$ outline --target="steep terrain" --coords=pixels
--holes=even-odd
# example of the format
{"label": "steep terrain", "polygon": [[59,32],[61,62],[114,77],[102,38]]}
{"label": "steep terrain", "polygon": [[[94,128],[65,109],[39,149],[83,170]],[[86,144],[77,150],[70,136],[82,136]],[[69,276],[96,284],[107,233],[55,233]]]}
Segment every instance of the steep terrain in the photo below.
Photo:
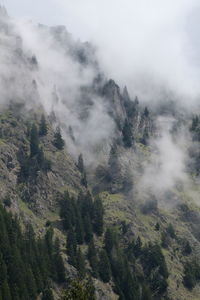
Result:
{"label": "steep terrain", "polygon": [[[0,209],[0,265],[4,273],[0,278],[0,300],[29,299],[67,299],[101,299],[148,300],[152,299],[191,300],[199,300],[200,284],[200,236],[199,231],[200,219],[199,196],[199,134],[200,122],[198,111],[190,112],[174,104],[173,98],[169,101],[163,98],[160,105],[144,106],[136,96],[133,100],[125,87],[122,91],[115,81],[107,78],[103,73],[95,57],[95,49],[88,43],[75,42],[64,27],[52,27],[27,25],[28,31],[20,24],[16,24],[9,17],[2,7],[0,13],[1,28],[0,35],[1,68],[0,73],[1,98],[0,123],[0,197],[2,205]],[[19,280],[12,276],[13,267],[24,276]],[[25,289],[24,282],[27,276],[31,278],[31,284]],[[33,34],[32,43],[27,37]],[[41,282],[36,278],[41,275]],[[23,255],[26,259],[23,265]]]}

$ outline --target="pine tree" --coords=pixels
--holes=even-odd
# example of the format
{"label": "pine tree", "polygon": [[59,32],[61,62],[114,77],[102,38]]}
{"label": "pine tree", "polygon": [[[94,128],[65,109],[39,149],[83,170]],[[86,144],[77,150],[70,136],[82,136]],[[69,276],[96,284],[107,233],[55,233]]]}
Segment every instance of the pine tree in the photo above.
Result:
{"label": "pine tree", "polygon": [[7,268],[5,262],[4,262],[2,253],[0,251],[0,287],[3,283],[5,279],[6,281],[7,277]]}
{"label": "pine tree", "polygon": [[8,284],[7,280],[4,280],[4,281],[1,288],[2,294],[2,296],[3,300],[12,300],[12,298],[9,285]]}
{"label": "pine tree", "polygon": [[62,137],[61,132],[59,127],[58,126],[54,135],[54,139],[53,143],[55,147],[59,150],[62,150],[64,147],[65,143]]}
{"label": "pine tree", "polygon": [[176,237],[175,231],[173,225],[170,223],[167,228],[167,232],[172,239],[175,239]]}
{"label": "pine tree", "polygon": [[77,166],[80,172],[83,174],[85,170],[83,158],[83,156],[81,153],[78,158],[78,161]]}
{"label": "pine tree", "polygon": [[47,135],[47,130],[48,132],[46,120],[44,114],[42,114],[39,126],[39,134],[40,136],[44,136]]}
{"label": "pine tree", "polygon": [[155,230],[158,231],[160,230],[160,224],[157,222],[155,226]]}
{"label": "pine tree", "polygon": [[116,243],[116,237],[115,233],[112,228],[107,228],[106,232],[105,233],[104,242],[104,246],[106,251],[109,256],[110,256],[111,252],[113,248]]}
{"label": "pine tree", "polygon": [[80,278],[84,278],[86,272],[85,267],[85,260],[81,250],[79,246],[79,248],[77,252],[77,269],[79,273]]}
{"label": "pine tree", "polygon": [[42,296],[42,300],[54,300],[53,294],[51,289],[49,288],[48,288],[44,290]]}
{"label": "pine tree", "polygon": [[67,253],[69,256],[69,260],[70,264],[72,264],[75,268],[77,264],[77,259],[76,261],[77,255],[77,243],[75,234],[72,227],[71,229],[70,227],[67,237],[67,243],[66,248],[67,246]]}
{"label": "pine tree", "polygon": [[60,253],[60,243],[58,238],[56,238],[54,246],[54,252],[53,261],[55,265],[56,273],[57,282],[61,283],[65,281],[66,278],[65,273],[65,269],[62,257]]}
{"label": "pine tree", "polygon": [[30,137],[30,156],[31,158],[38,154],[39,150],[39,143],[38,132],[37,128],[35,124],[33,124],[31,128]]}
{"label": "pine tree", "polygon": [[96,197],[95,201],[94,199],[93,212],[93,223],[94,231],[97,235],[101,236],[103,232],[103,217],[104,211],[102,201],[100,198],[101,197]]}
{"label": "pine tree", "polygon": [[27,278],[26,283],[28,291],[30,298],[31,299],[36,299],[37,293],[37,289],[35,280],[31,267],[29,266],[26,271],[27,275]]}
{"label": "pine tree", "polygon": [[74,279],[70,284],[67,290],[64,291],[61,300],[95,300],[94,287],[91,279],[87,279],[84,281],[79,280],[81,279]]}
{"label": "pine tree", "polygon": [[141,300],[153,300],[151,293],[151,290],[145,285],[143,285],[142,290],[142,295]]}
{"label": "pine tree", "polygon": [[141,239],[138,235],[138,237],[135,244],[133,251],[136,258],[140,256],[142,252],[142,244]]}
{"label": "pine tree", "polygon": [[89,243],[92,238],[93,238],[92,227],[91,219],[89,214],[86,214],[83,220],[84,224],[85,240],[86,243]]}
{"label": "pine tree", "polygon": [[85,171],[82,175],[81,183],[86,189],[88,187],[87,176]]}
{"label": "pine tree", "polygon": [[83,244],[84,240],[84,233],[83,224],[82,217],[79,211],[77,212],[76,221],[75,230],[77,242],[79,245]]}
{"label": "pine tree", "polygon": [[130,148],[133,144],[133,138],[131,125],[129,123],[127,119],[126,118],[122,131],[124,146],[128,148]]}
{"label": "pine tree", "polygon": [[110,281],[111,277],[111,269],[109,260],[107,254],[105,250],[101,250],[101,251],[99,255],[99,267],[98,269],[100,277],[102,280],[102,281],[106,283]]}
{"label": "pine tree", "polygon": [[90,265],[92,269],[92,273],[94,277],[97,277],[98,275],[98,264],[97,255],[93,239],[92,238],[88,246],[87,258],[88,258]]}
{"label": "pine tree", "polygon": [[193,116],[191,129],[193,131],[195,131],[198,125],[199,121],[199,120],[198,116],[195,116],[194,118]]}
{"label": "pine tree", "polygon": [[149,111],[147,107],[145,107],[143,115],[146,117],[150,116],[149,115]]}
{"label": "pine tree", "polygon": [[183,251],[185,255],[190,255],[192,253],[192,249],[190,244],[189,241],[186,241],[184,248],[184,251]]}

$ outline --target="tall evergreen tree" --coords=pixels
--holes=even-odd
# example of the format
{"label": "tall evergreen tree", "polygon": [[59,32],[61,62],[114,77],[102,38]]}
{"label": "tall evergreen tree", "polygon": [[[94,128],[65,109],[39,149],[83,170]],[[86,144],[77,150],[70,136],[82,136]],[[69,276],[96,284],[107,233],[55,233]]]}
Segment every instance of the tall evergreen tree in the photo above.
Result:
{"label": "tall evergreen tree", "polygon": [[83,220],[84,224],[85,238],[85,242],[88,243],[89,243],[92,238],[93,238],[92,227],[91,219],[89,214],[86,214]]}
{"label": "tall evergreen tree", "polygon": [[42,296],[42,300],[54,300],[53,294],[51,289],[50,288],[46,288],[43,292]]}
{"label": "tall evergreen tree", "polygon": [[85,259],[82,252],[80,246],[77,252],[77,269],[79,273],[80,278],[84,278],[86,272],[85,267]]}
{"label": "tall evergreen tree", "polygon": [[47,125],[46,120],[44,114],[42,114],[39,126],[39,134],[40,136],[44,136],[47,134],[48,128],[47,130]]}
{"label": "tall evergreen tree", "polygon": [[5,300],[12,300],[12,298],[9,285],[8,284],[7,280],[5,280],[2,285],[1,289],[2,293],[2,299]]}
{"label": "tall evergreen tree", "polygon": [[83,174],[85,169],[84,165],[83,156],[81,153],[78,158],[78,161],[77,166],[80,172]]}
{"label": "tall evergreen tree", "polygon": [[55,147],[59,150],[62,150],[64,147],[65,143],[62,137],[60,128],[58,126],[54,135],[54,139],[53,143]]}
{"label": "tall evergreen tree", "polygon": [[30,157],[33,157],[38,154],[39,150],[39,143],[38,132],[37,128],[35,124],[33,124],[31,128],[30,137]]}
{"label": "tall evergreen tree", "polygon": [[94,230],[97,235],[101,236],[103,232],[103,217],[104,211],[102,201],[100,197],[96,197],[95,201],[94,199],[93,218],[93,224]]}
{"label": "tall evergreen tree", "polygon": [[111,277],[111,269],[109,260],[107,254],[105,250],[101,250],[101,251],[99,255],[99,267],[98,269],[100,277],[102,280],[102,281],[106,283],[110,281]]}
{"label": "tall evergreen tree", "polygon": [[65,282],[66,278],[65,273],[65,269],[62,257],[60,251],[60,243],[58,238],[56,238],[54,246],[54,252],[53,261],[55,265],[56,272],[56,276],[57,282],[61,283]]}
{"label": "tall evergreen tree", "polygon": [[97,277],[98,275],[98,262],[97,255],[93,239],[92,238],[88,246],[87,258],[88,258],[90,265],[92,269],[92,273],[94,277]]}
{"label": "tall evergreen tree", "polygon": [[69,230],[67,237],[67,246],[66,244],[67,249],[67,253],[69,256],[69,260],[70,264],[72,264],[75,268],[77,264],[77,242],[75,234],[73,229],[72,226]]}
{"label": "tall evergreen tree", "polygon": [[128,148],[130,148],[133,144],[133,137],[131,125],[129,123],[127,119],[126,118],[122,131],[124,146]]}

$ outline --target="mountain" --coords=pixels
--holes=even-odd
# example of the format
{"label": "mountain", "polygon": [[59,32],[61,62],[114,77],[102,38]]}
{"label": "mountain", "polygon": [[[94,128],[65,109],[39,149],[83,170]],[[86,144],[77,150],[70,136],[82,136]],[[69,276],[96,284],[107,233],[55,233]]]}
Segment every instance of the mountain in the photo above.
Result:
{"label": "mountain", "polygon": [[200,219],[199,196],[200,120],[198,107],[193,111],[181,106],[171,93],[163,93],[163,97],[159,103],[144,103],[135,95],[130,95],[127,87],[122,88],[112,79],[107,78],[98,61],[95,48],[89,43],[76,42],[63,26],[51,27],[29,23],[23,24],[11,19],[2,6],[0,12],[0,85],[1,89],[0,104],[0,196],[1,200],[0,213],[0,300],[29,299],[93,299],[156,300],[199,299],[200,283],[200,235],[199,231]]}

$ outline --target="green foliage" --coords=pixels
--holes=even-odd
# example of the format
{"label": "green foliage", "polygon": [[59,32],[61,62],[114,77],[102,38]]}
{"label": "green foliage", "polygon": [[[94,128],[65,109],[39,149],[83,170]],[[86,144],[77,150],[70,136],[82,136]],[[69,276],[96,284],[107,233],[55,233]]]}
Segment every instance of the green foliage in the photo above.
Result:
{"label": "green foliage", "polygon": [[93,225],[94,231],[97,235],[101,236],[103,232],[103,219],[104,211],[102,201],[100,197],[96,197],[94,201],[93,210]]}
{"label": "green foliage", "polygon": [[86,272],[85,265],[85,259],[83,254],[80,248],[80,246],[77,252],[77,268],[80,278],[84,278]]}
{"label": "green foliage", "polygon": [[93,239],[92,238],[88,246],[87,258],[88,258],[90,265],[90,266],[92,269],[92,275],[95,277],[99,276],[98,275],[98,263],[97,254]]}
{"label": "green foliage", "polygon": [[149,282],[151,289],[160,293],[161,294],[165,292],[167,288],[168,285],[166,279],[167,279],[169,274],[168,271],[164,256],[162,252],[161,248],[158,244],[152,245],[150,242],[148,246],[147,246],[143,249],[142,262],[144,271],[147,278]]}
{"label": "green foliage", "polygon": [[111,228],[110,227],[108,228],[107,229],[105,233],[104,242],[104,247],[108,255],[110,255],[113,248],[116,244],[117,243],[117,239],[115,231]]}
{"label": "green foliage", "polygon": [[48,288],[44,290],[42,296],[42,300],[54,300],[53,294],[51,289],[49,288]]}
{"label": "green foliage", "polygon": [[53,232],[51,227],[47,232],[44,238],[36,239],[32,226],[27,224],[25,232],[23,234],[22,232],[17,218],[13,218],[11,214],[6,212],[6,210],[0,205],[0,270],[0,294],[2,295],[2,299],[11,300],[15,299],[17,300],[36,299],[39,294],[47,288],[49,280],[53,280],[58,283],[65,281],[65,273],[64,266],[61,259],[59,244],[58,240],[53,241]]}
{"label": "green foliage", "polygon": [[94,300],[96,299],[95,296],[93,283],[91,279],[92,278],[86,278],[85,280],[75,279],[70,282],[69,286],[63,293],[63,295],[60,300]]}
{"label": "green foliage", "polygon": [[146,146],[148,145],[149,135],[148,130],[145,128],[142,138],[140,140],[141,143]]}
{"label": "green foliage", "polygon": [[44,136],[47,135],[48,130],[46,120],[44,115],[42,114],[39,126],[39,134],[40,136]]}
{"label": "green foliage", "polygon": [[65,144],[65,143],[62,137],[61,132],[59,127],[58,126],[54,135],[53,145],[59,150],[62,150],[64,148]]}
{"label": "green foliage", "polygon": [[141,210],[143,214],[149,214],[157,211],[158,207],[157,206],[157,200],[153,195],[150,200],[146,201],[144,205],[142,206]]}
{"label": "green foliage", "polygon": [[165,232],[162,232],[161,235],[161,246],[164,248],[168,248],[168,247],[170,243],[169,235]]}
{"label": "green foliage", "polygon": [[83,156],[81,153],[78,158],[78,161],[77,166],[80,172],[83,174],[85,169],[84,165]]}
{"label": "green foliage", "polygon": [[10,196],[7,194],[3,200],[3,202],[6,208],[7,207],[11,207],[12,202],[11,201]]}
{"label": "green foliage", "polygon": [[130,148],[133,144],[133,139],[132,128],[130,124],[126,118],[122,131],[124,146],[128,148]]}
{"label": "green foliage", "polygon": [[157,222],[155,226],[155,230],[158,231],[160,230],[160,224]]}
{"label": "green foliage", "polygon": [[192,120],[191,131],[195,131],[196,130],[198,125],[199,125],[199,118],[196,114],[196,116],[194,116]]}
{"label": "green foliage", "polygon": [[194,288],[197,283],[200,279],[200,266],[195,259],[191,261],[187,262],[184,267],[184,280],[183,282],[185,286],[189,289],[190,289]]}
{"label": "green foliage", "polygon": [[189,241],[186,240],[184,245],[183,254],[186,255],[190,255],[192,253],[192,249],[190,244]]}
{"label": "green foliage", "polygon": [[145,107],[143,115],[147,118],[149,115],[149,111],[147,107]]}
{"label": "green foliage", "polygon": [[166,230],[169,235],[172,239],[175,239],[176,237],[175,231],[173,225],[170,223],[167,228]]}
{"label": "green foliage", "polygon": [[20,156],[19,163],[20,161],[20,171],[18,175],[18,181],[21,182],[27,182],[29,178],[34,180],[37,176],[38,171],[48,172],[51,168],[51,161],[45,158],[44,152],[42,148],[42,147],[39,146],[39,137],[36,125],[34,124],[33,124],[30,130],[30,155],[28,155],[28,153],[23,152]]}
{"label": "green foliage", "polygon": [[85,168],[82,154],[80,154],[78,158],[77,168],[78,168],[80,172],[82,177],[81,178],[81,184],[87,188],[88,187],[87,178],[86,172]]}
{"label": "green foliage", "polygon": [[76,236],[72,227],[71,227],[68,232],[67,239],[67,253],[69,256],[69,263],[73,265],[75,268],[77,265],[77,243]]}
{"label": "green foliage", "polygon": [[38,132],[37,128],[35,124],[33,124],[31,128],[30,135],[30,158],[31,158],[38,154],[39,150],[39,139]]}
{"label": "green foliage", "polygon": [[107,254],[105,250],[101,250],[101,251],[99,255],[99,265],[98,269],[100,277],[102,280],[102,281],[106,283],[110,281],[111,277],[111,269],[109,260]]}

